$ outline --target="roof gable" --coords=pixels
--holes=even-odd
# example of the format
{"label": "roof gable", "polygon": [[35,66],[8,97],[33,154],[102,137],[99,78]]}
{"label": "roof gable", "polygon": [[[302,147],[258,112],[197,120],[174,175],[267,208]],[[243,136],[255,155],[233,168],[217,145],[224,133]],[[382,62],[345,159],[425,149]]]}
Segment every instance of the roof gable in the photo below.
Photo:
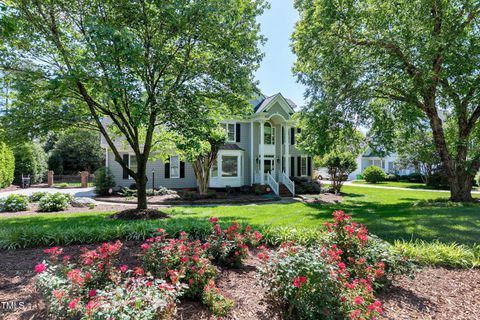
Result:
{"label": "roof gable", "polygon": [[257,113],[266,112],[278,102],[287,114],[292,114],[296,111],[293,109],[297,106],[293,103],[293,101],[289,99],[285,99],[281,93],[277,93],[277,94],[265,98],[262,102],[257,104],[254,108],[254,112]]}

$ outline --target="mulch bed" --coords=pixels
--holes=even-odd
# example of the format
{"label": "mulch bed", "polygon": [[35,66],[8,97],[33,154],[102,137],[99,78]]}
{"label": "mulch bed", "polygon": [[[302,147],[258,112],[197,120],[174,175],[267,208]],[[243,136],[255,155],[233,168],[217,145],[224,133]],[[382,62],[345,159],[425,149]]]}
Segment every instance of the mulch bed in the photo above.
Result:
{"label": "mulch bed", "polygon": [[75,207],[69,206],[66,210],[58,212],[38,212],[38,204],[34,203],[29,203],[29,210],[25,211],[15,212],[0,212],[0,218],[5,217],[27,216],[31,215],[42,214],[62,214],[82,212],[90,212],[88,211],[97,212],[101,212],[116,211],[123,210],[135,207],[135,204],[129,205],[101,204],[98,204],[94,209],[90,209],[87,207]]}
{"label": "mulch bed", "polygon": [[126,209],[109,216],[109,219],[116,220],[146,220],[163,219],[170,218],[169,215],[161,211],[154,209],[145,209],[139,210],[134,208],[132,209]]}
{"label": "mulch bed", "polygon": [[[438,319],[442,320],[477,319],[480,312],[480,305],[478,301],[480,282],[480,269],[467,270],[436,268],[425,268],[417,274],[414,280],[407,277],[401,277],[395,281],[391,287],[377,296],[384,304],[384,319]],[[0,319],[10,320],[17,319],[48,319],[45,313],[45,306],[40,296],[34,290],[34,266],[45,258],[41,248],[6,251],[0,251]],[[276,320],[281,319],[276,310],[272,310],[266,298],[266,292],[258,285],[255,275],[259,260],[252,254],[241,269],[220,269],[220,273],[217,283],[225,295],[235,300],[236,306],[227,319],[243,319],[247,320],[260,319]],[[191,301],[182,301],[178,306],[177,320],[195,320],[216,319],[199,303]],[[139,258],[141,251],[139,242],[124,242],[120,257],[121,262],[133,267],[140,264]],[[84,247],[92,249],[94,245],[86,246],[69,246],[64,248],[64,252],[75,257],[80,253],[80,249]],[[25,307],[12,310],[1,309],[2,302],[14,301],[18,307],[22,302]]]}
{"label": "mulch bed", "polygon": [[0,188],[0,193],[5,192],[14,191],[20,189],[20,187],[15,185],[11,185],[8,187],[4,188]]}
{"label": "mulch bed", "polygon": [[[193,204],[225,204],[246,203],[269,202],[279,200],[281,199],[272,195],[264,195],[264,196],[252,194],[233,193],[229,195],[225,193],[218,192],[215,198],[205,198],[193,199],[183,198],[177,194],[164,195],[158,196],[151,196],[147,198],[148,204],[153,205],[170,205]],[[112,195],[114,196],[108,196],[96,197],[95,200],[104,202],[136,204],[137,200],[135,197],[125,197]]]}

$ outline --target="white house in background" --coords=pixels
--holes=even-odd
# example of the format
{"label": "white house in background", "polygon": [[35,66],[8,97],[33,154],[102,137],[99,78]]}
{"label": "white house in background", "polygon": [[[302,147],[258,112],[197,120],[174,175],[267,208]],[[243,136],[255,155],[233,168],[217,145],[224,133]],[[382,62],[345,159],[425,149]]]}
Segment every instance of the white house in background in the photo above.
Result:
{"label": "white house in background", "polygon": [[377,154],[370,149],[368,149],[366,153],[357,157],[356,161],[357,163],[357,169],[348,176],[348,180],[357,180],[358,176],[362,174],[365,169],[370,166],[376,166],[382,169],[385,173],[390,174],[407,175],[415,172],[416,170],[413,168],[400,168],[402,169],[396,167],[396,162],[398,158],[395,153],[389,154],[385,156],[381,156]]}
{"label": "white house in background", "polygon": [[[220,148],[217,160],[210,173],[210,188],[237,187],[259,185],[269,186],[277,194],[294,194],[295,185],[290,178],[293,176],[312,177],[312,160],[310,156],[296,147],[296,135],[301,131],[296,127],[292,117],[295,112],[296,105],[289,99],[285,98],[279,93],[272,96],[261,95],[251,102],[254,111],[247,117],[243,119],[235,119],[224,122],[228,142]],[[147,164],[147,176],[150,187],[155,173],[154,183],[156,187],[162,186],[175,189],[188,189],[198,187],[191,163],[183,162],[178,155],[172,154],[167,162],[156,160]],[[114,175],[117,186],[129,186],[134,182],[115,160],[112,152],[103,137],[101,143],[106,153],[106,164]],[[136,165],[136,156],[123,144],[115,142],[123,158],[133,169]]]}

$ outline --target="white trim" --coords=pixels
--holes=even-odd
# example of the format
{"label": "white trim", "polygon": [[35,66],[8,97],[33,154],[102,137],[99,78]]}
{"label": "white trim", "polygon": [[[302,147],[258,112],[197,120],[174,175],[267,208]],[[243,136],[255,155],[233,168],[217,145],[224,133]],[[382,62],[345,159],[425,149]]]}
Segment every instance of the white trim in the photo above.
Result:
{"label": "white trim", "polygon": [[[308,157],[310,156],[306,155],[300,155],[301,160],[300,163],[300,171],[301,175],[299,176],[304,177],[308,177]],[[305,169],[306,167],[306,171],[305,174],[303,174],[302,165],[303,160],[304,158],[306,162],[305,165],[306,163]]]}
{"label": "white trim", "polygon": [[[210,171],[210,179],[209,186],[216,188],[222,188],[227,186],[236,187],[241,187],[244,183],[244,166],[243,162],[244,156],[244,151],[240,150],[220,150],[217,156],[216,164],[217,166],[217,176],[212,176],[212,168]],[[230,156],[237,157],[237,176],[222,176],[222,165],[224,156]]]}
{"label": "white trim", "polygon": [[[132,153],[128,153],[128,168],[131,169],[131,157],[134,156],[136,157],[136,155]],[[128,180],[134,180],[133,177],[132,178],[129,174],[128,176]],[[137,170],[138,168],[138,160],[137,162]]]}
{"label": "white trim", "polygon": [[108,168],[109,168],[109,152],[108,148],[105,148],[105,167]]}
{"label": "white trim", "polygon": [[251,146],[250,151],[250,185],[253,185],[254,183],[254,173],[256,169],[254,166],[255,166],[254,161],[254,138],[253,140],[254,132],[254,123],[252,120],[250,123],[250,140]]}
{"label": "white trim", "polygon": [[279,103],[282,108],[286,113],[290,115],[290,113],[295,113],[295,111],[286,100],[281,93],[279,93],[266,105],[264,109],[259,112],[266,112],[277,102]]}
{"label": "white trim", "polygon": [[[230,143],[235,143],[236,141],[236,122],[230,121],[228,121],[224,123],[225,127],[226,135],[226,141]],[[228,127],[229,125],[233,125],[233,140],[229,140],[229,132]]]}

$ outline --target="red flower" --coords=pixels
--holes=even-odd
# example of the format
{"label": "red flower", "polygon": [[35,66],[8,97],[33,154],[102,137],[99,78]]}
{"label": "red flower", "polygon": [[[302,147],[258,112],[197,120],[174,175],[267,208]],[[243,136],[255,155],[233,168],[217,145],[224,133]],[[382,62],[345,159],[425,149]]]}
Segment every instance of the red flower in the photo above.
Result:
{"label": "red flower", "polygon": [[148,250],[149,246],[149,244],[147,243],[145,243],[141,245],[141,249],[142,248],[144,252]]}
{"label": "red flower", "polygon": [[63,258],[64,263],[65,262],[69,261],[71,257],[69,255],[65,255]]}
{"label": "red flower", "polygon": [[219,220],[219,218],[215,217],[213,217],[208,220],[212,223],[217,223]]}
{"label": "red flower", "polygon": [[88,294],[89,297],[93,297],[97,295],[95,294],[97,294],[96,289],[93,289],[89,291]]}
{"label": "red flower", "polygon": [[307,280],[308,279],[304,276],[302,276],[294,278],[293,285],[296,287],[300,288],[302,284],[306,282]]}
{"label": "red flower", "polygon": [[364,301],[364,299],[362,297],[358,296],[356,298],[355,296],[354,302],[355,300],[355,304],[359,305],[363,303]]}
{"label": "red flower", "polygon": [[145,274],[144,269],[140,267],[136,267],[134,270],[134,275],[139,276],[143,276]]}
{"label": "red flower", "polygon": [[147,287],[151,287],[153,284],[153,282],[152,281],[148,281],[146,284]]}
{"label": "red flower", "polygon": [[80,298],[75,298],[77,299],[74,299],[70,302],[68,307],[71,309],[75,309],[76,306],[80,300]]}
{"label": "red flower", "polygon": [[40,263],[36,265],[35,268],[34,268],[37,273],[41,273],[46,270],[46,265],[42,263]]}
{"label": "red flower", "polygon": [[124,273],[128,270],[128,266],[126,265],[121,265],[120,267],[120,271]]}

